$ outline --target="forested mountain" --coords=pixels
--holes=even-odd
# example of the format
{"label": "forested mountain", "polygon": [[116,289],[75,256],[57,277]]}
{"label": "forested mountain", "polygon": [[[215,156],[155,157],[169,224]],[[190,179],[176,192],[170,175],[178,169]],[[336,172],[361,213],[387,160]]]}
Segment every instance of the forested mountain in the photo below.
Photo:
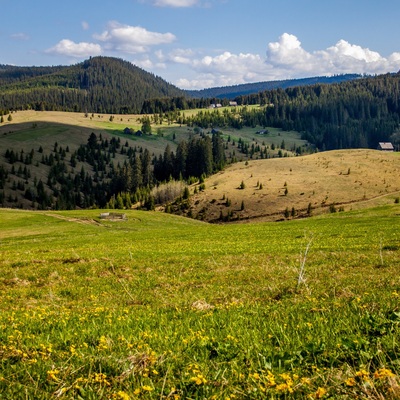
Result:
{"label": "forested mountain", "polygon": [[161,78],[145,71],[129,62],[114,58],[106,57],[95,57],[81,63],[68,67],[22,67],[0,66],[0,110],[20,110],[25,109],[70,111],[108,113],[140,113],[144,100],[151,98],[159,98],[177,96],[184,96],[184,92]]}
{"label": "forested mountain", "polygon": [[270,81],[244,84],[222,87],[217,87],[199,90],[190,90],[186,92],[192,97],[197,98],[208,98],[231,99],[235,99],[235,97],[252,94],[268,90],[279,89],[277,88],[285,89],[290,87],[303,86],[307,86],[317,84],[328,84],[339,83],[361,78],[363,75],[355,74],[343,74],[343,75],[312,77],[308,78]]}
{"label": "forested mountain", "polygon": [[258,125],[279,127],[285,130],[295,130],[302,133],[303,138],[314,144],[322,150],[349,148],[376,148],[379,141],[388,141],[393,133],[399,129],[400,119],[400,73],[384,75],[331,85],[319,85],[299,87],[262,92],[256,95],[242,96],[237,98],[238,104],[263,104],[267,106],[262,109],[246,111],[242,116],[241,123],[248,126],[254,126]]}

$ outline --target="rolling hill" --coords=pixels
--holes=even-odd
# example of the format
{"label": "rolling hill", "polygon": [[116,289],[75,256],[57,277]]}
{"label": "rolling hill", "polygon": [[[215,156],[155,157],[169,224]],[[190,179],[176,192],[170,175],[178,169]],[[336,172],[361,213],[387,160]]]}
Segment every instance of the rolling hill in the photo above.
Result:
{"label": "rolling hill", "polygon": [[[112,181],[119,181],[118,173],[128,163],[132,168],[135,162],[136,154],[142,158],[147,151],[146,164],[150,159],[153,169],[146,175],[144,191],[149,180],[154,184],[168,178],[160,176],[166,169],[162,166],[162,171],[156,174],[156,160],[158,167],[160,158],[171,152],[177,153],[177,146],[183,142],[189,143],[192,139],[202,140],[201,130],[168,122],[166,117],[157,123],[152,123],[152,134],[138,136],[131,133],[141,129],[143,115],[127,115],[93,114],[53,111],[35,111],[31,110],[11,113],[12,121],[7,120],[0,125],[0,205],[7,207],[29,208],[56,207],[60,196],[69,198],[67,207],[82,206],[80,199],[85,198],[90,202],[84,205],[88,207],[96,205],[103,207],[110,198],[122,191],[128,191],[134,196],[136,188],[104,187]],[[269,156],[279,156],[281,143],[285,141],[292,150],[284,150],[292,155],[296,151],[305,152],[310,151],[307,142],[300,139],[300,135],[295,132],[285,132],[278,129],[270,128],[269,132],[257,146],[251,146],[250,142],[260,138],[255,129],[245,128],[239,130],[229,129],[219,132],[227,147],[226,156],[231,160],[245,160],[251,157],[258,158],[266,157],[266,150]],[[87,157],[83,155],[88,149],[88,140],[92,134],[96,135],[99,144],[104,141],[104,146],[95,149],[93,156]],[[41,181],[49,197],[45,206],[32,194],[37,192],[36,184]],[[104,194],[89,200],[88,196],[98,185]],[[91,185],[87,185],[83,188],[80,184],[83,175],[93,180]],[[178,180],[179,172],[174,167],[173,177]],[[241,149],[237,147],[234,143],[241,143]],[[208,139],[212,136],[208,128]],[[71,199],[72,192],[75,198]]]}
{"label": "rolling hill", "polygon": [[241,220],[274,221],[306,217],[323,213],[360,208],[367,208],[378,204],[393,203],[400,195],[400,153],[387,153],[374,150],[360,149],[356,150],[341,150],[318,153],[301,157],[293,157],[246,161],[237,163],[210,177],[205,180],[205,190],[200,191],[192,196],[188,213],[194,217],[213,222],[236,221]]}
{"label": "rolling hill", "polygon": [[[385,153],[367,149],[327,151],[300,157],[293,157],[299,148],[304,152],[313,151],[297,132],[268,128],[268,134],[258,135],[257,128],[227,129],[220,130],[228,162],[238,162],[230,165],[220,172],[205,179],[205,190],[199,191],[199,184],[190,188],[190,206],[185,208],[184,214],[207,221],[218,222],[233,220],[280,220],[284,218],[296,218],[342,208],[347,209],[371,204],[376,199],[391,202],[399,195],[400,153]],[[133,167],[137,154],[143,160],[143,154],[147,151],[153,163],[167,160],[169,152],[174,156],[181,141],[198,140],[202,137],[195,129],[184,126],[163,124],[153,126],[154,134],[139,137],[125,134],[124,129],[128,126],[135,130],[140,128],[140,115],[122,115],[111,120],[111,115],[87,115],[79,113],[20,111],[12,114],[13,120],[0,125],[0,204],[7,207],[31,208],[105,206],[112,195],[124,191],[121,186],[105,187],[101,185],[120,181],[119,175],[127,162]],[[103,145],[88,155],[89,139],[93,132]],[[37,184],[41,181],[44,187],[45,203],[40,202],[37,193]],[[65,196],[67,203],[58,201]],[[96,188],[101,189],[103,194],[96,193]]]}

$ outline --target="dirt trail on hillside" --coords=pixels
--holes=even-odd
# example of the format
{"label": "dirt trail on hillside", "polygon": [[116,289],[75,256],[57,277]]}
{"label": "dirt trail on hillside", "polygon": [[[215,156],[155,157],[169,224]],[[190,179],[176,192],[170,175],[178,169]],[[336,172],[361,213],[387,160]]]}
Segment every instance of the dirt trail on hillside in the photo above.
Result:
{"label": "dirt trail on hillside", "polygon": [[86,225],[90,225],[99,226],[103,227],[103,225],[97,221],[93,219],[87,218],[82,218],[68,217],[56,214],[51,213],[47,213],[44,215],[56,218],[70,222],[73,222]]}

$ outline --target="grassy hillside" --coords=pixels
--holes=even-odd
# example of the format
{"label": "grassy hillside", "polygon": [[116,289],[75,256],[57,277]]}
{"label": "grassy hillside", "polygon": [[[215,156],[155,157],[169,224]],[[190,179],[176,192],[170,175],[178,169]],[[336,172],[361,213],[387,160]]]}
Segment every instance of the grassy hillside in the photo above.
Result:
{"label": "grassy hillside", "polygon": [[43,212],[0,210],[0,285],[2,293],[0,305],[0,396],[5,398],[162,399],[189,399],[340,398],[395,399],[400,395],[399,340],[400,252],[399,205],[393,205],[277,224],[211,225],[166,214],[128,211],[126,221],[100,220],[99,211]]}
{"label": "grassy hillside", "polygon": [[[31,208],[33,203],[25,196],[25,190],[34,187],[35,181],[42,180],[49,195],[56,196],[48,186],[47,181],[50,172],[51,166],[43,162],[43,156],[56,156],[55,145],[58,151],[68,149],[62,161],[66,166],[67,171],[73,176],[80,174],[82,167],[93,178],[95,174],[93,166],[85,162],[76,161],[76,165],[70,162],[73,153],[82,145],[86,145],[92,132],[108,140],[119,139],[123,148],[147,149],[152,157],[162,155],[167,145],[175,152],[178,143],[183,140],[188,141],[190,137],[199,136],[195,129],[180,125],[165,118],[152,123],[152,134],[139,137],[131,135],[124,134],[124,129],[129,126],[134,132],[142,128],[141,115],[130,114],[126,115],[96,114],[36,111],[17,111],[11,114],[13,120],[0,124],[0,165],[8,174],[3,184],[0,170],[0,204],[10,207]],[[275,150],[268,149],[270,155],[277,155],[280,144],[284,140],[290,148],[304,147],[307,143],[299,138],[299,134],[271,128],[269,134],[262,137],[256,134],[258,128],[245,128],[240,130],[226,129],[220,130],[227,146],[226,154],[229,159],[246,160],[251,156],[242,153],[237,147],[239,139],[250,146],[257,143],[262,148],[277,146]],[[128,159],[126,154],[121,155],[121,148],[113,154],[112,160],[113,166],[122,165]],[[18,160],[11,164],[5,156],[8,149],[18,154]],[[33,153],[32,159],[27,165],[24,161],[27,155]],[[192,117],[198,110],[193,110],[189,112]],[[256,152],[254,158],[259,157],[261,152]],[[26,168],[29,173],[28,177],[23,172]],[[211,132],[210,128],[203,132]]]}
{"label": "grassy hillside", "polygon": [[279,220],[286,218],[297,218],[306,216],[318,214],[331,211],[348,210],[379,204],[392,203],[400,196],[400,154],[361,149],[359,150],[340,150],[313,154],[308,156],[244,161],[233,165],[205,180],[205,190],[199,192],[191,198],[191,214],[209,221],[246,219]]}

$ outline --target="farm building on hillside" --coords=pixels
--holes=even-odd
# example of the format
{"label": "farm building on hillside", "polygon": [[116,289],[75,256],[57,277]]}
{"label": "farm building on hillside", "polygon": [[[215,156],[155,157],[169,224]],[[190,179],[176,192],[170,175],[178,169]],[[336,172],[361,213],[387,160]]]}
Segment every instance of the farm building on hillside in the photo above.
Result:
{"label": "farm building on hillside", "polygon": [[125,213],[106,212],[100,214],[100,219],[113,220],[126,220],[127,218]]}
{"label": "farm building on hillside", "polygon": [[390,142],[379,142],[378,147],[377,149],[383,151],[388,151],[392,152],[394,151],[394,147],[392,143]]}

